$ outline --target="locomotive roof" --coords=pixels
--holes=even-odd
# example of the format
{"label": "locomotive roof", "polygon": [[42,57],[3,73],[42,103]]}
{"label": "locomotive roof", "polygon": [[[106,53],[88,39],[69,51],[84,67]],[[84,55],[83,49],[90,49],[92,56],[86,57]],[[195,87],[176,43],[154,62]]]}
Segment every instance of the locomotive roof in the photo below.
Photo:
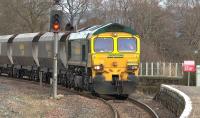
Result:
{"label": "locomotive roof", "polygon": [[70,36],[69,40],[82,39],[86,39],[88,35],[96,35],[107,32],[124,32],[129,33],[134,35],[138,35],[137,34],[132,28],[116,23],[108,23],[110,24],[102,25],[97,25],[90,27],[89,27],[79,30],[79,32],[70,34]]}

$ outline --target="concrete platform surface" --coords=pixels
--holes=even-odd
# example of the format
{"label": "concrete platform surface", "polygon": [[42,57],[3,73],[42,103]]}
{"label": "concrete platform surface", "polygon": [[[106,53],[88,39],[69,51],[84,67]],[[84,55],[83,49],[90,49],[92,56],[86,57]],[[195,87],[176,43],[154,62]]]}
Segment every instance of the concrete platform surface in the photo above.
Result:
{"label": "concrete platform surface", "polygon": [[192,102],[192,111],[190,115],[190,118],[200,118],[200,87],[195,87],[181,86],[171,85],[172,87],[177,89],[181,91],[187,95],[190,99]]}

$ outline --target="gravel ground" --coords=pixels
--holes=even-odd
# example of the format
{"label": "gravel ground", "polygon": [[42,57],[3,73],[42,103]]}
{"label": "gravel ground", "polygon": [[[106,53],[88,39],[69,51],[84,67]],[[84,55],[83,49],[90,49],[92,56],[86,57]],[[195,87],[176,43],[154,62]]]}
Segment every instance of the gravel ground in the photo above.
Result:
{"label": "gravel ground", "polygon": [[29,81],[13,79],[8,78],[4,77],[0,77],[0,117],[9,118],[64,118],[110,118],[111,116],[109,107],[106,105],[101,101],[95,99],[91,99],[70,93],[67,89],[61,89],[57,92],[64,95],[64,97],[59,100],[55,100],[49,99],[49,89],[48,85],[44,85],[43,88],[39,87],[39,83]]}
{"label": "gravel ground", "polygon": [[142,102],[146,104],[154,110],[160,118],[178,118],[174,115],[176,114],[174,114],[167,109],[160,103],[154,100],[153,101],[153,96],[148,96],[143,94],[139,92],[135,92],[137,93],[133,93],[130,97],[136,98],[137,99]]}

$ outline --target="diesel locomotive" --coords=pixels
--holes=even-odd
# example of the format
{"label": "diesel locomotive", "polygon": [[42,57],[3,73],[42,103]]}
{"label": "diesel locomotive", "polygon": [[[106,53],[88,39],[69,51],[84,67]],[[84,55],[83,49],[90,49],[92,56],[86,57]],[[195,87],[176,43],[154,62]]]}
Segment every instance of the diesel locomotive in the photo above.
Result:
{"label": "diesel locomotive", "polygon": [[[58,84],[61,84],[67,87],[74,88],[80,90],[86,90],[100,94],[108,94],[127,95],[131,93],[135,89],[137,82],[137,77],[139,72],[140,54],[140,38],[138,34],[132,29],[123,25],[115,23],[111,23],[103,25],[98,25],[82,29],[76,32],[68,32],[58,33],[59,38],[58,61]],[[49,82],[52,77],[53,63],[53,46],[54,34],[51,32],[44,33],[32,33],[20,34],[12,35],[0,36],[0,74],[10,76],[10,77],[21,78],[38,81],[41,77],[43,82]]]}

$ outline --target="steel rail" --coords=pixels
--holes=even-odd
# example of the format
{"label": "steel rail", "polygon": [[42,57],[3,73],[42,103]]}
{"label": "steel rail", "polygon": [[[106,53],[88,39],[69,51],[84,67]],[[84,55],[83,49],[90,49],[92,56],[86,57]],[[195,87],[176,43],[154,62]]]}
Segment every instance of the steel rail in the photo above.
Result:
{"label": "steel rail", "polygon": [[118,111],[110,104],[105,100],[101,98],[97,98],[100,100],[103,102],[104,102],[104,105],[105,103],[108,107],[109,105],[109,107],[112,111],[113,113],[113,117],[116,118],[121,118],[118,116],[120,116]]}
{"label": "steel rail", "polygon": [[153,118],[159,118],[159,117],[155,111],[154,110],[144,103],[137,100],[133,98],[127,98],[127,102],[128,101],[135,104],[143,109],[149,113],[152,117]]}

